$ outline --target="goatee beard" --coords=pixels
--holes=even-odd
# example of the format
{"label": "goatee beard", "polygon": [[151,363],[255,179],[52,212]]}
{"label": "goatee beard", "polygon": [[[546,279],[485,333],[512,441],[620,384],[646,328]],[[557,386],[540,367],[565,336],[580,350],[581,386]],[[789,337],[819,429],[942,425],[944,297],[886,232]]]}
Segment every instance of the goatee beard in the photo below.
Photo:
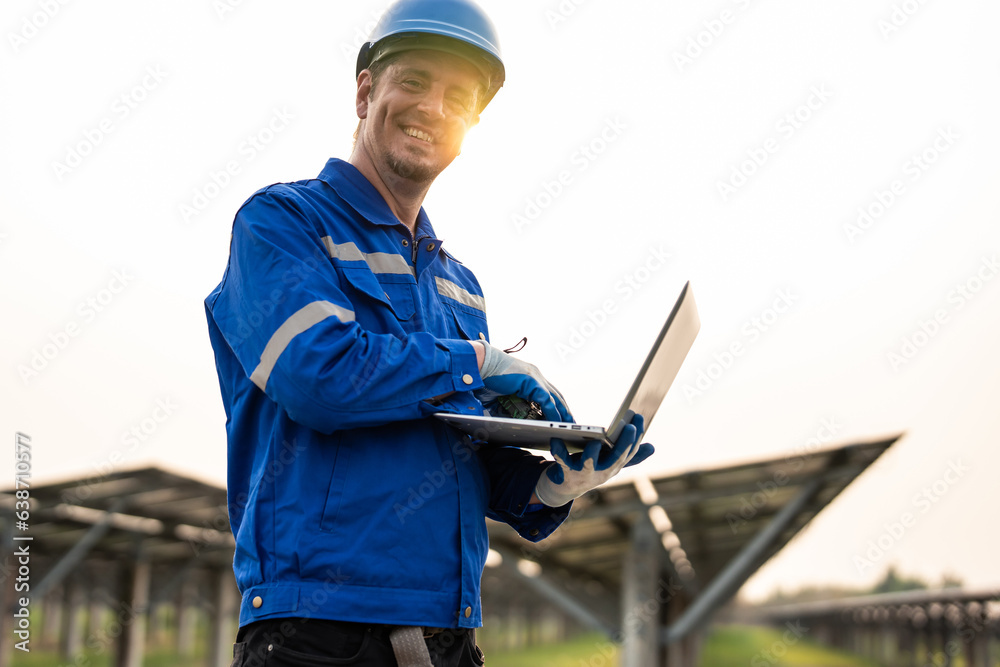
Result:
{"label": "goatee beard", "polygon": [[430,182],[436,178],[437,172],[425,166],[411,163],[394,155],[389,151],[385,151],[383,157],[385,162],[394,174],[402,178],[420,183]]}

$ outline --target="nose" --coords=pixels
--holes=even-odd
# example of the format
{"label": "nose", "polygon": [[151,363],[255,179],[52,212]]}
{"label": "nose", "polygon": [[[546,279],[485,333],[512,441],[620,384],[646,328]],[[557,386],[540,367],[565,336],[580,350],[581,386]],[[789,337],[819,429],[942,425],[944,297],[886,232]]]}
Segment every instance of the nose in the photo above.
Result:
{"label": "nose", "polygon": [[444,87],[440,85],[432,85],[421,98],[417,108],[430,119],[443,119],[445,116],[445,94]]}

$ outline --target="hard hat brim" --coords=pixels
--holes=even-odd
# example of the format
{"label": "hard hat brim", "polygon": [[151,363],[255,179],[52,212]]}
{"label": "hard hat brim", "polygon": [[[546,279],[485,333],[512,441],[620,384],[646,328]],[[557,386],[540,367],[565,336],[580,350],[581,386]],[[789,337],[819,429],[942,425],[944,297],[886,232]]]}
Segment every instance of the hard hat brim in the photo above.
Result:
{"label": "hard hat brim", "polygon": [[406,50],[429,49],[447,52],[469,61],[482,73],[487,82],[487,89],[479,109],[485,107],[504,83],[505,73],[495,26],[474,0],[399,0],[386,10],[372,32],[369,41],[362,46],[358,55],[356,77],[373,63],[386,56]]}
{"label": "hard hat brim", "polygon": [[459,57],[475,66],[488,82],[492,82],[498,71],[498,63],[484,54],[482,51],[457,40],[441,36],[416,33],[403,33],[385,38],[371,48],[369,55],[369,65],[387,56],[411,50],[430,50],[442,52]]}

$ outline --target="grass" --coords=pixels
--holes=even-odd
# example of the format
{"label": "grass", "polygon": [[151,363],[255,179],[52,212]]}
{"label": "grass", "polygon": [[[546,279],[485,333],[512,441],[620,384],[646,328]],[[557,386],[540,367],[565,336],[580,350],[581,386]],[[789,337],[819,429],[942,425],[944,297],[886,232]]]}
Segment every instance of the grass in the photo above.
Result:
{"label": "grass", "polygon": [[[700,667],[730,667],[734,666],[761,667],[877,667],[877,663],[811,643],[805,639],[785,641],[782,630],[747,626],[722,626],[714,630],[705,642]],[[588,634],[560,644],[536,646],[514,651],[490,650],[487,656],[488,667],[619,667],[620,647],[600,634]],[[107,652],[78,656],[77,661],[61,661],[54,653],[34,651],[30,653],[15,651],[13,666],[21,667],[111,667],[112,656]],[[180,658],[168,648],[157,647],[148,652],[143,663],[144,667],[195,667],[207,664],[204,658]]]}
{"label": "grass", "polygon": [[[745,665],[749,667],[879,667],[876,663],[855,656],[814,644],[804,639],[792,638],[786,642],[782,631],[770,628],[745,626],[723,626],[714,630],[706,641],[700,662],[700,667],[728,667]],[[620,648],[599,634],[589,634],[562,644],[532,647],[517,651],[491,651],[486,658],[488,667],[618,667]]]}
{"label": "grass", "polygon": [[490,667],[614,667],[618,665],[619,647],[601,634],[587,634],[561,644],[534,646],[514,651],[493,650],[488,653],[486,663]]}
{"label": "grass", "polygon": [[789,637],[788,642],[781,630],[765,627],[735,626],[717,627],[706,641],[701,658],[701,667],[726,667],[732,665],[748,665],[752,667],[878,667],[877,663],[846,653],[815,644],[803,638]]}
{"label": "grass", "polygon": [[[15,649],[11,666],[16,667],[113,667],[113,656],[108,652],[87,652],[68,660],[60,660],[55,652],[43,652],[33,649],[29,654]],[[204,659],[180,657],[176,652],[165,649],[156,649],[147,651],[143,661],[143,667],[202,667],[208,664]]]}

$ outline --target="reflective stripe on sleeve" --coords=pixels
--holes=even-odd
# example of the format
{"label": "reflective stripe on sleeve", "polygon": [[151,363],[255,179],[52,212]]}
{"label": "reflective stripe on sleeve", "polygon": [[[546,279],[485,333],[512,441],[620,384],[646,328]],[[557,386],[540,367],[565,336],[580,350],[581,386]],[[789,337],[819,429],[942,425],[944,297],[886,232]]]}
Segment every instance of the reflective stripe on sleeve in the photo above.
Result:
{"label": "reflective stripe on sleeve", "polygon": [[441,295],[448,297],[468,306],[481,310],[485,314],[485,299],[481,296],[473,294],[455,283],[442,277],[435,277],[438,291]]}
{"label": "reflective stripe on sleeve", "polygon": [[397,254],[380,252],[366,253],[361,252],[354,242],[339,244],[334,243],[331,237],[325,236],[322,240],[331,258],[338,259],[342,261],[364,261],[373,273],[396,274],[402,274],[415,275],[414,269],[408,263],[405,258]]}
{"label": "reflective stripe on sleeve", "polygon": [[316,301],[305,306],[288,318],[274,333],[266,345],[261,357],[260,362],[251,375],[250,380],[263,391],[271,373],[279,357],[294,337],[327,318],[333,316],[344,322],[352,321],[356,318],[354,312],[327,301]]}

